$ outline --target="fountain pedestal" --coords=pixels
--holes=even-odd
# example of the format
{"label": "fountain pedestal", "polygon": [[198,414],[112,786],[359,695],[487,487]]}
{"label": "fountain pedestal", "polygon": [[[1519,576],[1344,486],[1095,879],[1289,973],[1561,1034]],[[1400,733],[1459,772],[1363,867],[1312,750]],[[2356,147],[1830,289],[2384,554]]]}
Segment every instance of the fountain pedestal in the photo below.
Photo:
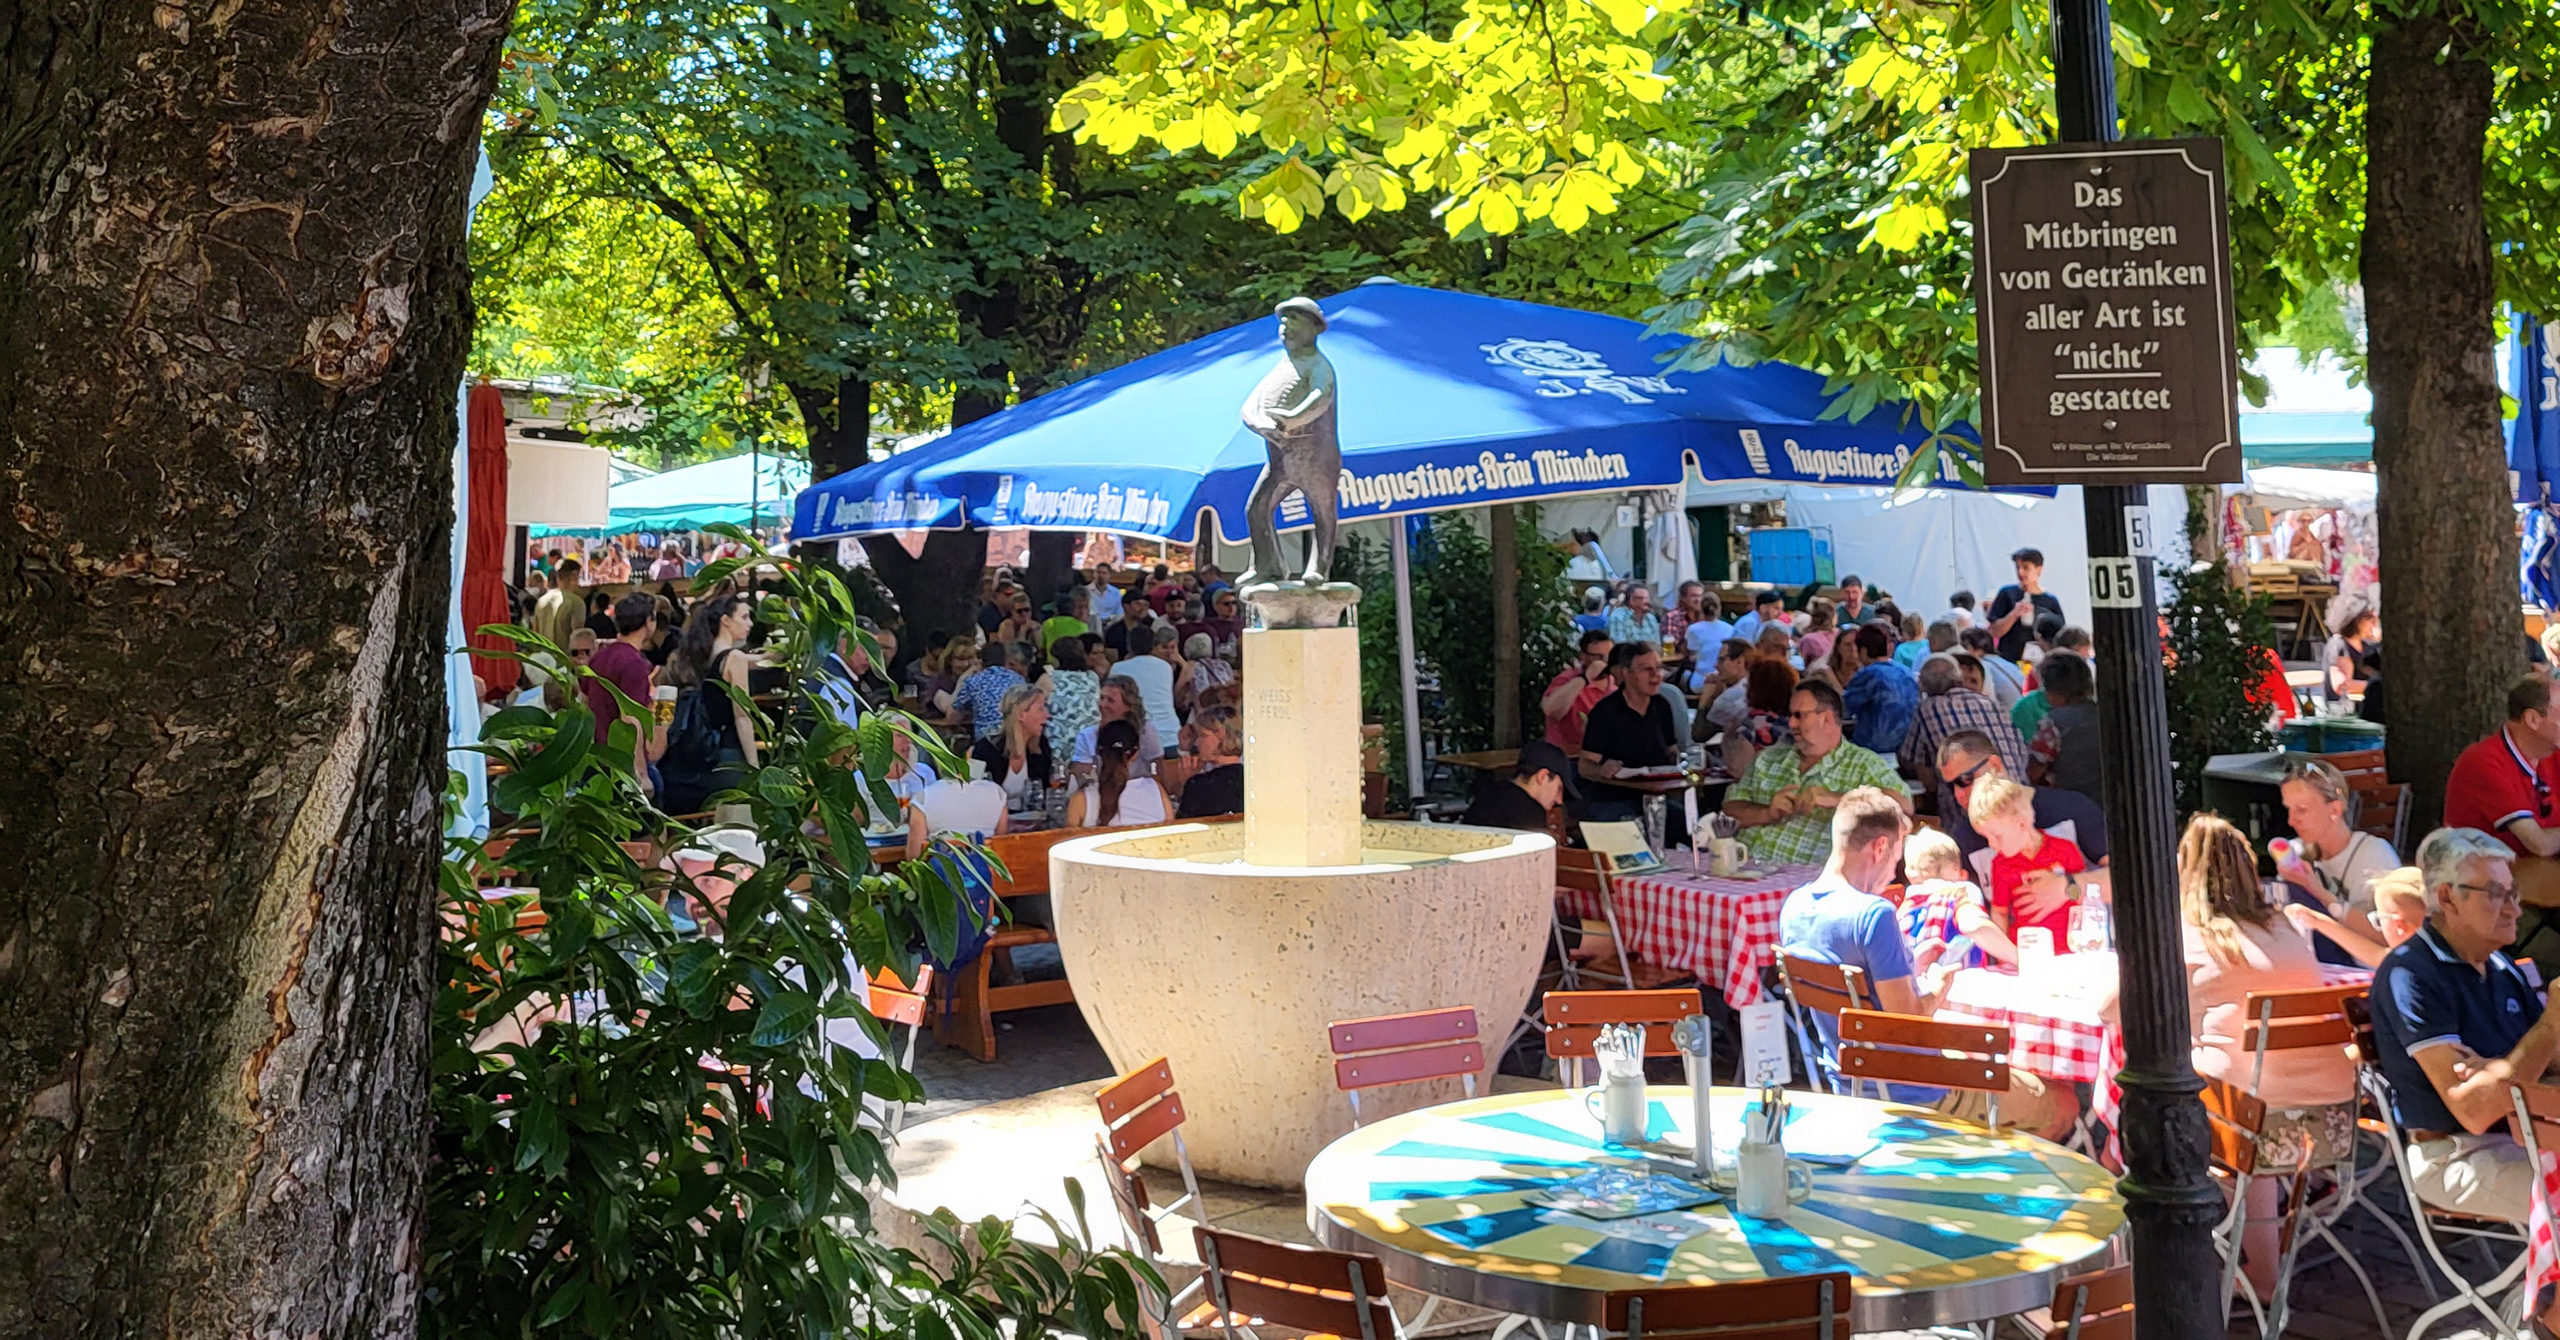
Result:
{"label": "fountain pedestal", "polygon": [[[1351,1128],[1348,1105],[1336,1086],[1325,1026],[1336,1020],[1465,1005],[1476,1009],[1488,1070],[1533,989],[1548,937],[1555,888],[1553,842],[1544,834],[1360,820],[1356,587],[1286,585],[1247,589],[1255,626],[1244,634],[1246,813],[1243,825],[1190,825],[1085,838],[1054,847],[1050,859],[1056,935],[1080,1010],[1120,1072],[1167,1057],[1184,1098],[1186,1146],[1202,1175],[1260,1186],[1295,1186],[1317,1150]],[[1384,1090],[1363,1107],[1373,1115],[1460,1097],[1455,1080]]]}

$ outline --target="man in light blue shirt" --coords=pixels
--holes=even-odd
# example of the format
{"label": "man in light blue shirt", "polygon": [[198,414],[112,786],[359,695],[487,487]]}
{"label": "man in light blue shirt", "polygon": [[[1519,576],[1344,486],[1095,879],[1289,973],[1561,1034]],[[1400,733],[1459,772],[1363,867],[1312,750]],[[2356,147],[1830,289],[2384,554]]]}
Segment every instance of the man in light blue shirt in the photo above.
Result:
{"label": "man in light blue shirt", "polygon": [[1651,610],[1652,592],[1647,586],[1637,584],[1629,587],[1623,605],[1613,609],[1608,613],[1607,630],[1612,641],[1619,645],[1640,644],[1654,646],[1658,651],[1662,640],[1660,618]]}
{"label": "man in light blue shirt", "polygon": [[1735,622],[1731,636],[1756,643],[1758,632],[1764,624],[1785,622],[1783,595],[1775,589],[1759,591],[1755,596],[1753,610]]}
{"label": "man in light blue shirt", "polygon": [[[1859,968],[1865,975],[1876,1005],[1894,1014],[1920,1014],[1912,962],[1895,907],[1879,894],[1893,881],[1909,823],[1899,799],[1876,787],[1859,787],[1841,798],[1832,818],[1832,855],[1820,878],[1789,893],[1780,910],[1779,943],[1785,954],[1818,962]],[[1813,1015],[1826,1068],[1837,1074],[1838,1023],[1831,1015]],[[1937,1102],[1939,1090],[1895,1085],[1893,1100],[1916,1103]]]}

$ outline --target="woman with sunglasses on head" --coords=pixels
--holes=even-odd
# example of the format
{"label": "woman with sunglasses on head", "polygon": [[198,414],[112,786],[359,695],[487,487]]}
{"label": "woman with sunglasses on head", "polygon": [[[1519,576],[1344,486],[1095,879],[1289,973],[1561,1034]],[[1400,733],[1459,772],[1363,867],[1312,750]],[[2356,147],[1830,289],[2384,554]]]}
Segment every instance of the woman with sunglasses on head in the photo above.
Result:
{"label": "woman with sunglasses on head", "polygon": [[[2344,776],[2334,766],[2315,758],[2299,758],[2289,763],[2279,792],[2295,837],[2269,843],[2279,877],[2292,888],[2294,901],[2303,902],[2349,925],[2367,925],[2374,908],[2373,881],[2402,864],[2388,840],[2350,827],[2351,790]],[[2355,962],[2347,950],[2323,940],[2319,942],[2322,961],[2343,964]]]}

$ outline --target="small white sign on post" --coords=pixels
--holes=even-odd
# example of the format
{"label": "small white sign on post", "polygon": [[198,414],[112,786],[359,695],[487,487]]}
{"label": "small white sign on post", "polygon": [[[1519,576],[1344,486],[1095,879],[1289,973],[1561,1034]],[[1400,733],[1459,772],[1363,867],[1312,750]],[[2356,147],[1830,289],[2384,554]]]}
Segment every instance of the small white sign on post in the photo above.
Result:
{"label": "small white sign on post", "polygon": [[2152,523],[2151,509],[2146,505],[2131,505],[2124,509],[2125,521],[2129,553],[2135,557],[2156,557],[2155,541]]}
{"label": "small white sign on post", "polygon": [[2089,569],[2092,606],[2098,608],[2139,608],[2142,604],[2136,561],[2131,557],[2111,558],[2091,557]]}
{"label": "small white sign on post", "polygon": [[1776,1002],[1765,1001],[1740,1008],[1743,1080],[1749,1086],[1787,1085],[1794,1078],[1786,1037],[1783,1005]]}

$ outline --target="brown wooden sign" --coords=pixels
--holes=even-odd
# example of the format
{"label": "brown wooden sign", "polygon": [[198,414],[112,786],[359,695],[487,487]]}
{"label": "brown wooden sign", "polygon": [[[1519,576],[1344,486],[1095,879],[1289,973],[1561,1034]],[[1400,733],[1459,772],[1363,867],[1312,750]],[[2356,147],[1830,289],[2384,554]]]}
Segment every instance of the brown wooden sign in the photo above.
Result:
{"label": "brown wooden sign", "polygon": [[2234,390],[2237,365],[2222,144],[2214,138],[1974,149],[1970,158],[1985,477],[1992,484],[2238,482],[2243,471]]}

